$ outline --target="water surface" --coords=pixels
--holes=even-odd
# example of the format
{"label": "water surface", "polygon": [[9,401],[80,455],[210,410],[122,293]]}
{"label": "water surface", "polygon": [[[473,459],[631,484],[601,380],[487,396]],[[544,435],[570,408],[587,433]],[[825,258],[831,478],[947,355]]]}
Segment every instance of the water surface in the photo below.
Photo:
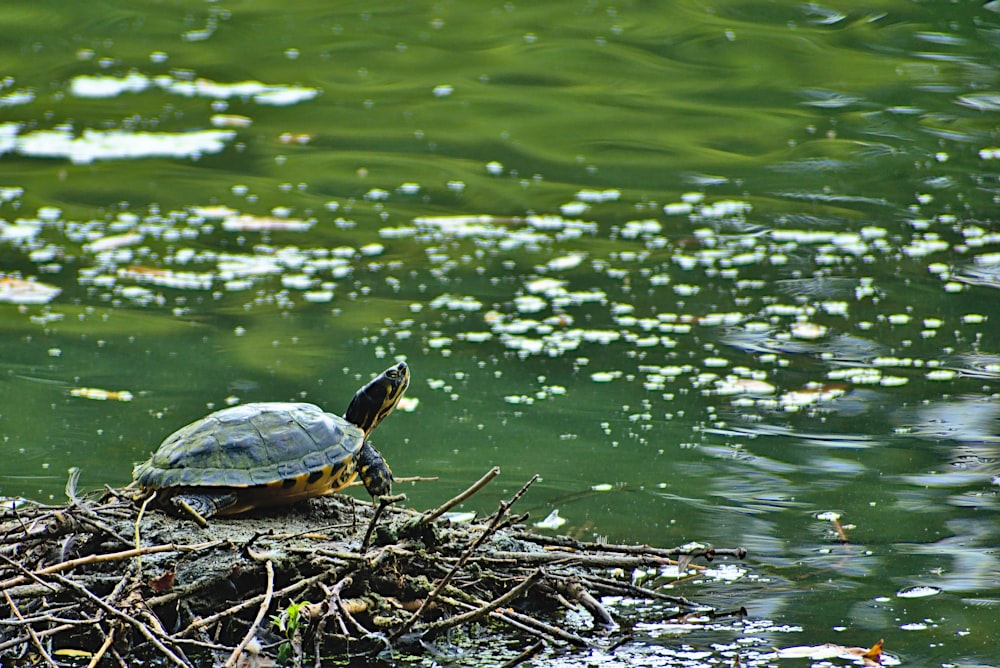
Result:
{"label": "water surface", "polygon": [[[361,11],[300,2],[50,2],[9,2],[0,60],[0,439],[0,495],[59,500],[69,466],[81,466],[83,486],[120,485],[168,433],[213,409],[239,402],[305,399],[341,413],[357,387],[397,358],[412,365],[414,406],[387,419],[374,436],[398,476],[439,476],[438,482],[402,486],[416,507],[439,503],[497,464],[503,476],[465,506],[486,513],[536,472],[543,477],[523,502],[535,522],[558,510],[569,535],[670,546],[694,540],[750,549],[749,575],[736,583],[683,592],[722,606],[746,605],[751,620],[677,637],[653,625],[625,658],[648,665],[677,665],[684,648],[709,649],[704,662],[759,661],[775,646],[837,643],[868,646],[884,636],[888,652],[914,665],[980,665],[996,662],[998,414],[1000,258],[994,213],[1000,192],[997,53],[1000,19],[991,4],[727,2],[380,3]],[[906,597],[915,586],[930,586],[933,596]]]}

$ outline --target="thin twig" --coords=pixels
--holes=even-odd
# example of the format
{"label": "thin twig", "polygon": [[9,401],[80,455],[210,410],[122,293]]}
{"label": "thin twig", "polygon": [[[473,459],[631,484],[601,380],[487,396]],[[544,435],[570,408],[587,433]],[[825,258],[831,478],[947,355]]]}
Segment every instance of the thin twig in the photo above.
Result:
{"label": "thin twig", "polygon": [[334,585],[332,592],[334,596],[333,603],[337,605],[337,610],[342,620],[350,623],[357,633],[364,637],[371,635],[371,631],[366,628],[352,615],[340,595],[343,589],[349,586],[353,581],[353,573],[346,575]]}
{"label": "thin twig", "polygon": [[595,542],[579,541],[565,536],[548,536],[522,531],[514,534],[514,538],[548,546],[554,546],[585,551],[598,551],[638,555],[648,555],[674,559],[681,556],[704,557],[709,561],[718,556],[728,556],[740,559],[745,559],[747,553],[745,548],[686,548],[680,547],[667,549],[651,547],[647,545],[624,545]]}
{"label": "thin twig", "polygon": [[[435,482],[441,479],[437,476],[429,477],[422,476],[400,477],[393,476],[393,483]],[[363,481],[355,478],[348,486],[354,487],[363,485]]]}
{"label": "thin twig", "polygon": [[456,573],[461,569],[472,554],[488,537],[492,535],[505,517],[509,509],[527,490],[538,478],[537,473],[508,501],[501,501],[493,519],[490,524],[465,551],[450,572],[445,575],[427,597],[423,601],[418,609],[390,637],[391,641],[397,639],[411,629],[413,625],[425,610],[449,583]]}
{"label": "thin twig", "polygon": [[378,520],[387,506],[406,499],[406,494],[398,494],[396,495],[379,497],[378,505],[368,526],[363,538],[360,550],[363,553],[367,551],[370,544],[370,541]]}
{"label": "thin twig", "polygon": [[[96,653],[93,656],[91,660],[88,664],[87,668],[96,668],[99,664],[111,646],[114,639],[115,628],[113,626],[106,635],[103,643]],[[96,628],[100,629],[99,624]]]}
{"label": "thin twig", "polygon": [[[23,573],[24,576],[32,580],[51,591],[55,591],[55,587],[41,579],[41,578],[20,564],[5,555],[0,554],[0,559],[4,560],[9,565],[15,569]],[[10,587],[6,588],[9,590]]]}
{"label": "thin twig", "polygon": [[[260,603],[265,597],[264,593],[241,602],[227,609],[204,618],[196,619],[176,635],[181,636],[186,636],[192,631],[208,626],[226,617],[231,616]],[[273,595],[279,598],[308,587],[327,577],[328,573],[324,572],[294,583],[278,591]]]}
{"label": "thin twig", "polygon": [[154,491],[153,493],[146,497],[140,507],[134,523],[134,544],[136,549],[141,548],[141,540],[140,525],[148,506],[156,499],[158,492]]}
{"label": "thin twig", "polygon": [[495,611],[490,615],[496,618],[512,620],[526,626],[534,628],[554,638],[563,640],[577,646],[586,646],[589,644],[586,640],[579,636],[549,624],[540,621],[530,616],[509,609]]}
{"label": "thin twig", "polygon": [[87,598],[112,615],[127,622],[138,629],[140,633],[144,636],[167,658],[175,664],[183,668],[191,668],[190,663],[166,646],[163,642],[148,625],[108,604],[101,598],[89,591],[86,587],[53,572],[52,577],[63,585],[73,589]]}
{"label": "thin twig", "polygon": [[499,668],[514,668],[525,661],[530,659],[537,655],[545,646],[545,641],[540,639],[531,645],[518,655],[510,660],[502,664]]}
{"label": "thin twig", "polygon": [[476,482],[464,491],[433,510],[424,513],[418,520],[419,524],[425,525],[438,518],[453,507],[463,502],[472,496],[485,486],[500,474],[500,468],[495,466],[491,469]]}
{"label": "thin twig", "polygon": [[[76,629],[81,624],[75,623],[66,623],[58,626],[40,630],[35,633],[40,638],[58,635],[62,633]],[[31,638],[24,636],[19,636],[0,643],[0,652],[25,643]]]}
{"label": "thin twig", "polygon": [[601,568],[628,567],[659,565],[669,564],[671,560],[665,557],[620,555],[609,554],[605,555],[596,555],[579,552],[531,552],[509,551],[495,551],[479,559],[485,562],[504,562],[524,564],[537,564],[558,563],[588,566]]}
{"label": "thin twig", "polygon": [[455,626],[473,622],[480,618],[522,596],[544,576],[543,570],[538,569],[532,573],[519,584],[501,596],[471,611],[439,620],[418,629],[427,634],[436,633]]}
{"label": "thin twig", "polygon": [[664,600],[686,607],[700,607],[683,596],[666,594],[660,591],[639,586],[631,583],[595,575],[588,574],[582,576],[586,581],[599,590],[613,595]]}
{"label": "thin twig", "polygon": [[[147,554],[176,551],[194,551],[216,547],[225,543],[221,540],[189,545],[168,544],[146,547],[107,554],[95,554],[59,563],[32,571],[37,576],[51,574],[85,565],[125,560],[130,558]],[[9,587],[26,583],[30,579],[24,576],[19,576],[0,582],[0,589],[5,589]]]}
{"label": "thin twig", "polygon": [[[334,612],[339,612],[337,605],[340,594],[339,590],[335,591],[320,581],[317,585],[322,589],[326,597],[326,609],[317,624],[314,639],[315,667],[320,668],[322,664],[322,647],[323,641],[326,636],[326,628],[328,619],[332,617],[336,619],[340,632],[338,636],[346,639],[351,636],[342,617]],[[351,582],[350,576],[344,578],[341,582]]]}
{"label": "thin twig", "polygon": [[267,560],[265,564],[267,579],[266,589],[263,600],[254,621],[241,641],[233,651],[229,658],[224,664],[224,668],[232,668],[246,647],[254,637],[270,606],[274,589],[274,569],[272,560]]}
{"label": "thin twig", "polygon": [[507,502],[501,502],[500,507],[496,512],[497,517],[506,516],[508,511],[528,490],[540,477],[538,474],[534,474]]}
{"label": "thin twig", "polygon": [[[47,664],[53,668],[59,668],[52,656],[47,652],[40,639],[31,626],[27,626],[26,630],[36,648]],[[24,619],[19,609],[13,600],[5,590],[4,596],[13,614],[20,620]]]}

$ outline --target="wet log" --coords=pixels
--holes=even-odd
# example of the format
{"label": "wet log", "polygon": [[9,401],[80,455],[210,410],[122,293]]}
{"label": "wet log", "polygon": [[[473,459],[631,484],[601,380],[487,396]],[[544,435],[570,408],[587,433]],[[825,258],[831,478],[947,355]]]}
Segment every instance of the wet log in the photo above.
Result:
{"label": "wet log", "polygon": [[[490,633],[524,638],[523,649],[507,662],[513,666],[552,646],[612,645],[626,633],[604,596],[655,602],[657,619],[714,611],[685,597],[632,582],[631,568],[699,568],[692,560],[743,559],[742,548],[658,548],[641,545],[609,545],[529,532],[510,510],[529,489],[534,478],[487,517],[466,523],[451,523],[447,510],[473,496],[500,472],[493,469],[461,494],[439,507],[422,512],[401,506],[402,497],[392,497],[375,504],[338,494],[289,507],[232,518],[213,518],[207,529],[138,502],[127,489],[82,496],[68,487],[69,503],[59,506],[4,501],[0,518],[0,656],[53,667],[69,652],[93,665],[129,665],[141,660],[156,660],[171,665],[266,666],[278,660],[300,666],[337,653],[376,654],[385,650],[420,652],[436,637],[459,627],[482,626]],[[585,612],[594,621],[589,631],[564,623],[569,610]]]}

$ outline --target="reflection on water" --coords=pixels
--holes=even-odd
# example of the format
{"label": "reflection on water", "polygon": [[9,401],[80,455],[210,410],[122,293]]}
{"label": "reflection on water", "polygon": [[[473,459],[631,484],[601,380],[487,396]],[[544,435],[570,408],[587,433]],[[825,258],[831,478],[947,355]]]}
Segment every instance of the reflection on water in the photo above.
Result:
{"label": "reflection on water", "polygon": [[[752,620],[688,632],[692,648],[716,643],[730,660],[744,638],[762,638],[759,646],[833,642],[870,646],[879,637],[919,664],[991,660],[997,536],[985,514],[996,512],[996,271],[999,238],[992,228],[997,194],[995,35],[1000,17],[991,7],[889,1],[858,8],[784,2],[658,5],[413,3],[353,10],[299,2],[233,7],[191,2],[168,8],[112,3],[99,14],[85,4],[50,1],[9,7],[12,37],[0,49],[8,77],[0,82],[0,427],[5,457],[0,494],[60,498],[68,466],[81,466],[84,485],[121,484],[166,434],[218,407],[252,401],[307,400],[339,412],[362,380],[398,357],[412,365],[417,408],[382,425],[377,441],[398,474],[441,477],[406,489],[415,506],[442,502],[494,464],[504,475],[464,509],[486,511],[535,472],[543,477],[525,501],[535,522],[558,510],[568,534],[671,545],[693,540],[749,547],[752,571],[738,585]],[[628,659],[660,666],[691,659],[658,627]],[[924,584],[942,593],[917,600],[896,594]]]}

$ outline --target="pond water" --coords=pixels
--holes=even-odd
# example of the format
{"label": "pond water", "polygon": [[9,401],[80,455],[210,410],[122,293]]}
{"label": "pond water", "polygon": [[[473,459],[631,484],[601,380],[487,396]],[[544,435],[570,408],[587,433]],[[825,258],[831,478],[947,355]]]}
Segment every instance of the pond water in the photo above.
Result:
{"label": "pond water", "polygon": [[1000,231],[995,221],[1000,188],[1000,17],[995,3],[716,1],[643,2],[382,2],[360,9],[298,0],[99,2],[7,0],[0,56],[0,495],[60,500],[68,467],[80,466],[84,488],[122,484],[168,433],[215,408],[258,400],[307,400],[341,413],[360,384],[399,358],[412,366],[411,404],[386,421],[374,436],[397,476],[437,476],[439,481],[397,485],[417,508],[439,503],[497,464],[503,475],[463,508],[486,513],[536,472],[542,476],[523,503],[535,522],[557,510],[570,536],[668,546],[697,541],[750,550],[744,579],[681,592],[725,608],[746,606],[749,621],[682,633],[652,625],[615,656],[634,665],[729,665],[738,650],[744,665],[765,665],[771,647],[827,643],[868,646],[885,637],[887,652],[909,665],[997,665],[1000,597],[1000,397]]}

